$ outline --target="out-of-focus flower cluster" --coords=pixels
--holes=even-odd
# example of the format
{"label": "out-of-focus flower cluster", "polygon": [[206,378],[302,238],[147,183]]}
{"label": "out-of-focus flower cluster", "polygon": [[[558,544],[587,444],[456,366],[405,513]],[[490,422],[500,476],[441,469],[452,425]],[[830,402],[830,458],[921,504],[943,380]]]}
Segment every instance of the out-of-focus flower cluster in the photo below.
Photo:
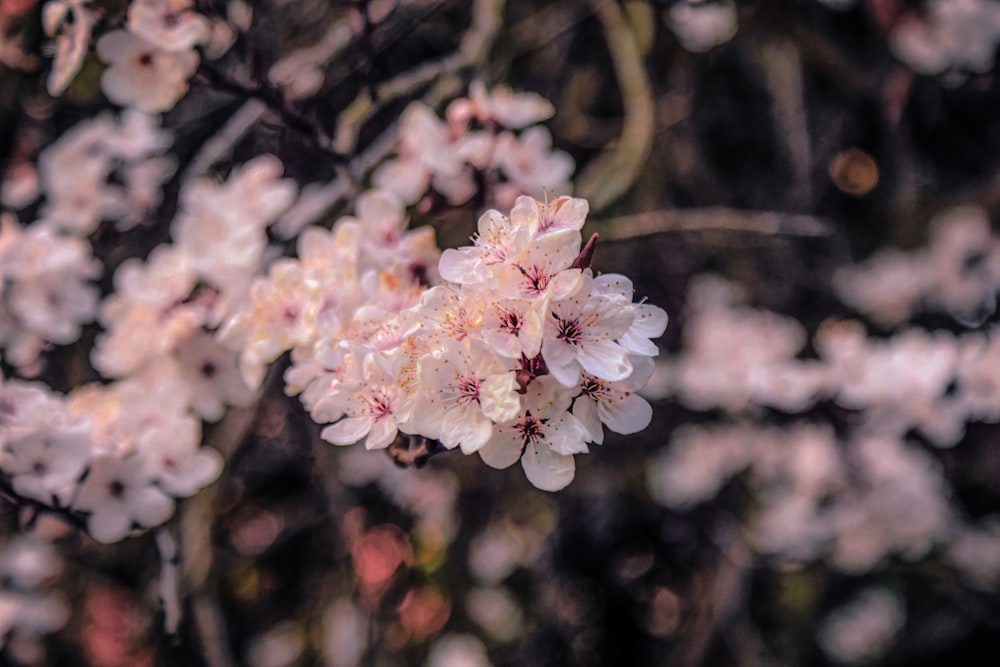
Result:
{"label": "out-of-focus flower cluster", "polygon": [[935,231],[928,247],[911,251],[888,250],[877,253],[860,265],[842,268],[834,275],[834,288],[841,299],[880,326],[888,328],[898,326],[924,311],[946,312],[964,325],[977,326],[996,310],[996,295],[1000,288],[1000,239],[993,235],[986,212],[977,206],[966,206],[945,212],[934,220]]}
{"label": "out-of-focus flower cluster", "polygon": [[413,103],[401,115],[398,157],[385,162],[372,176],[376,187],[394,192],[406,204],[415,204],[430,188],[454,206],[470,200],[485,184],[495,206],[507,210],[521,193],[540,198],[548,191],[570,192],[569,179],[575,167],[572,158],[563,151],[553,149],[551,135],[547,129],[536,124],[551,117],[556,110],[548,101],[535,94],[515,94],[507,87],[498,87],[489,93],[480,82],[472,82],[469,97],[455,100],[446,110],[446,120],[440,120],[432,109],[421,103]]}
{"label": "out-of-focus flower cluster", "polygon": [[[710,275],[692,283],[681,353],[660,363],[644,394],[651,398],[672,395],[696,411],[720,410],[728,416],[724,423],[682,426],[646,468],[650,495],[663,505],[683,510],[713,500],[732,479],[742,478],[756,501],[744,522],[748,544],[759,554],[787,568],[822,560],[835,570],[856,575],[880,570],[897,557],[911,562],[935,558],[952,569],[973,589],[990,590],[1000,579],[1000,545],[994,516],[973,517],[956,499],[936,450],[961,445],[968,423],[1000,422],[1000,384],[995,381],[1000,338],[994,328],[930,331],[914,326],[899,327],[925,309],[948,312],[961,325],[977,326],[994,309],[996,291],[996,243],[983,210],[965,207],[942,214],[928,248],[907,253],[889,252],[837,273],[834,285],[843,299],[883,326],[897,327],[891,337],[870,338],[861,322],[828,318],[811,337],[797,320],[749,306],[736,286]],[[844,663],[868,660],[883,651],[902,625],[901,601],[888,593],[871,594],[833,616],[821,631],[820,644],[829,657]],[[780,427],[757,422],[778,415],[804,417]]]}
{"label": "out-of-focus flower cluster", "polygon": [[[101,78],[102,91],[115,104],[148,113],[158,113],[170,110],[188,91],[189,81],[197,69],[202,54],[211,59],[224,55],[236,39],[235,27],[245,30],[249,27],[250,10],[242,0],[233,0],[229,4],[230,21],[209,18],[195,11],[193,0],[133,0],[128,6],[125,27],[104,33],[96,42],[96,56],[108,66]],[[88,53],[93,31],[101,14],[88,0],[52,0],[44,6],[43,21],[46,34],[56,41],[55,58],[47,84],[50,95],[61,95],[80,70]]]}
{"label": "out-of-focus flower cluster", "polygon": [[43,636],[59,631],[70,618],[69,608],[61,595],[51,589],[64,563],[55,548],[39,535],[21,535],[10,538],[0,546],[0,645],[8,655],[26,663],[35,662],[45,651]]}
{"label": "out-of-focus flower cluster", "polygon": [[122,229],[140,222],[161,200],[161,185],[174,171],[173,159],[162,154],[173,144],[171,134],[159,128],[156,120],[140,112],[128,111],[116,118],[110,111],[75,126],[39,155],[37,171],[29,167],[20,180],[20,192],[5,188],[3,202],[15,209],[25,209],[43,195],[36,222],[23,227],[12,214],[4,215],[0,240],[3,292],[0,343],[3,347],[5,360],[27,376],[39,372],[39,354],[48,344],[69,344],[80,335],[80,325],[93,321],[100,296],[91,282],[102,274],[101,266],[92,254],[87,236],[103,221],[115,220]]}
{"label": "out-of-focus flower cluster", "polygon": [[663,334],[667,318],[660,308],[632,301],[631,281],[620,275],[592,276],[588,251],[581,252],[581,229],[587,212],[587,202],[562,196],[546,204],[527,196],[519,198],[508,217],[493,209],[482,215],[474,246],[437,252],[430,229],[405,231],[404,208],[392,193],[376,190],[359,197],[356,216],[340,219],[329,232],[314,226],[299,237],[299,260],[284,260],[273,265],[267,278],[255,281],[248,308],[231,319],[221,332],[222,339],[240,350],[240,365],[248,385],[260,384],[265,366],[290,348],[293,362],[285,377],[289,394],[299,394],[316,422],[329,423],[321,437],[340,446],[362,441],[368,449],[386,448],[402,434],[420,436],[468,454],[478,452],[490,466],[504,468],[520,460],[531,483],[548,490],[561,489],[574,478],[574,454],[587,452],[587,442],[603,442],[602,423],[621,433],[633,433],[647,426],[652,410],[635,392],[651,374],[656,347],[649,339]]}
{"label": "out-of-focus flower cluster", "polygon": [[993,66],[996,49],[1000,39],[1000,6],[990,0],[928,0],[921,9],[908,12],[893,28],[889,37],[889,44],[896,56],[919,74],[932,75],[951,73],[961,77],[964,72],[987,73]]}

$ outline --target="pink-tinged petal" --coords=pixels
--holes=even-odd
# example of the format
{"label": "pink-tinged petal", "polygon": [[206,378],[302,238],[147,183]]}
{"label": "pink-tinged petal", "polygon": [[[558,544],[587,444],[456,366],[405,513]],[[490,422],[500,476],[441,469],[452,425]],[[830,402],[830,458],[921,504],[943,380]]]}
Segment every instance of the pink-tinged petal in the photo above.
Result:
{"label": "pink-tinged petal", "polygon": [[514,419],[521,411],[520,396],[517,392],[518,387],[515,374],[511,372],[489,376],[481,383],[479,401],[484,415],[494,422],[501,423]]}
{"label": "pink-tinged petal", "polygon": [[553,274],[570,268],[579,253],[582,242],[582,237],[579,231],[568,229],[557,231],[535,238],[532,244],[528,247],[523,260],[525,264],[546,267]]}
{"label": "pink-tinged petal", "polygon": [[600,318],[588,328],[586,335],[588,340],[614,340],[625,334],[633,325],[635,318],[635,312],[632,304],[623,302],[619,299],[611,297],[598,297],[588,304],[587,310],[593,310]]}
{"label": "pink-tinged petal", "polygon": [[371,431],[374,421],[371,417],[363,416],[361,417],[347,417],[323,429],[321,433],[321,439],[336,445],[350,445],[360,441]]}
{"label": "pink-tinged petal", "polygon": [[561,417],[551,419],[547,425],[545,438],[548,445],[554,452],[565,455],[589,452],[586,442],[588,434],[584,426],[575,417],[568,413],[564,413]]}
{"label": "pink-tinged petal", "polygon": [[616,397],[609,401],[601,401],[598,405],[598,412],[602,421],[606,424],[611,431],[621,434],[630,434],[639,432],[648,426],[652,417],[652,409],[648,402],[636,394],[629,394]]}
{"label": "pink-tinged petal", "polygon": [[574,357],[565,365],[549,362],[546,357],[546,364],[550,375],[562,385],[566,387],[575,387],[578,383],[580,379],[580,366]]}
{"label": "pink-tinged petal", "polygon": [[659,352],[658,347],[648,339],[660,337],[665,331],[668,321],[666,312],[655,306],[642,304],[635,306],[636,314],[635,321],[626,333],[619,338],[619,342],[632,353],[647,356],[657,356]]}
{"label": "pink-tinged petal", "polygon": [[[519,359],[524,349],[519,337],[513,334],[495,330],[482,330],[481,335],[484,342],[498,355],[507,359]],[[526,351],[523,353],[532,358],[534,355]]]}
{"label": "pink-tinged petal", "polygon": [[390,415],[385,415],[375,421],[371,428],[365,443],[365,447],[369,450],[384,449],[396,438],[398,431],[397,425],[394,418]]}
{"label": "pink-tinged petal", "polygon": [[597,402],[586,396],[580,396],[576,400],[573,406],[572,413],[583,426],[586,430],[588,439],[597,444],[602,444],[604,435],[602,424],[598,414]]}
{"label": "pink-tinged petal", "polygon": [[537,445],[533,443],[528,445],[521,460],[526,477],[537,488],[547,491],[557,491],[567,486],[575,478],[575,462],[572,455],[557,454],[544,444]]}
{"label": "pink-tinged petal", "polygon": [[538,355],[541,349],[543,334],[543,319],[536,310],[527,310],[523,315],[523,321],[520,329],[518,333],[518,339],[521,345],[522,351],[528,358],[533,358]]}
{"label": "pink-tinged petal", "polygon": [[589,212],[589,203],[586,199],[566,197],[560,197],[545,208],[544,213],[548,213],[555,208],[551,221],[542,220],[548,223],[548,228],[553,230],[566,229],[581,230]]}
{"label": "pink-tinged petal", "polygon": [[482,448],[493,434],[493,423],[474,408],[466,410],[458,409],[450,411],[446,414],[442,428],[440,441],[449,449],[460,445],[464,454],[470,454]]}
{"label": "pink-tinged petal", "polygon": [[625,276],[618,274],[604,274],[594,278],[593,285],[594,294],[624,297],[627,302],[632,303],[634,289],[632,281]]}
{"label": "pink-tinged petal", "polygon": [[359,196],[356,202],[355,209],[358,217],[363,220],[383,223],[388,222],[396,224],[402,224],[405,213],[402,205],[396,195],[389,191],[376,189],[368,191]]}
{"label": "pink-tinged petal", "polygon": [[562,340],[556,338],[550,332],[550,336],[543,339],[542,348],[542,354],[547,366],[550,368],[553,366],[567,366],[576,359],[578,348]]}
{"label": "pink-tinged petal", "polygon": [[540,211],[539,202],[530,196],[522,195],[517,198],[509,216],[512,224],[516,227],[528,227],[533,228],[538,225],[540,218]]}
{"label": "pink-tinged petal", "polygon": [[373,184],[377,187],[391,191],[398,195],[403,201],[409,204],[416,203],[429,187],[430,175],[418,161],[412,160],[395,159],[385,162],[373,175]]}
{"label": "pink-tinged petal", "polygon": [[459,249],[447,249],[443,252],[439,261],[439,273],[444,280],[459,284],[479,282],[475,270],[480,261],[481,253],[475,248],[463,248]]}
{"label": "pink-tinged petal", "polygon": [[509,427],[505,429],[494,429],[493,437],[478,451],[484,462],[493,468],[502,469],[509,467],[520,459],[523,442],[516,431]]}
{"label": "pink-tinged petal", "polygon": [[555,275],[550,282],[551,297],[556,300],[566,299],[576,294],[580,289],[583,284],[581,269],[566,269]]}
{"label": "pink-tinged petal", "polygon": [[602,380],[613,381],[623,380],[631,374],[633,369],[626,350],[616,343],[609,341],[597,341],[580,347],[577,352],[577,360],[586,372]]}
{"label": "pink-tinged petal", "polygon": [[620,388],[625,391],[638,391],[642,389],[646,386],[656,369],[656,364],[653,359],[647,356],[630,356],[630,360],[633,366],[633,372],[626,380],[622,381]]}

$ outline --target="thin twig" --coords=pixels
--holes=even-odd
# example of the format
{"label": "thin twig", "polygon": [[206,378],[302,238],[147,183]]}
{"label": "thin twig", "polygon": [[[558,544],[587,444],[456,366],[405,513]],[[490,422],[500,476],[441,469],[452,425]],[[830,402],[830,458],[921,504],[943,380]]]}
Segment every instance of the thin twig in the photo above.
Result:
{"label": "thin twig", "polygon": [[229,119],[221,129],[206,142],[196,154],[183,173],[182,182],[194,177],[202,176],[232,148],[253,126],[267,111],[267,105],[261,100],[257,98],[251,98],[243,103],[240,107]]}
{"label": "thin twig", "polygon": [[232,78],[202,63],[197,70],[195,77],[221,90],[247,98],[260,100],[272,111],[280,117],[287,127],[315,141],[318,147],[338,160],[343,160],[347,157],[333,149],[333,140],[314,120],[302,115],[289,104],[279,89],[258,83],[245,83]]}
{"label": "thin twig", "polygon": [[667,233],[682,233],[716,231],[726,231],[757,234],[805,237],[828,237],[834,235],[834,227],[830,222],[814,216],[766,211],[750,211],[720,207],[709,207],[696,209],[647,212],[605,220],[600,223],[602,240],[606,242],[620,241]]}
{"label": "thin twig", "polygon": [[87,523],[86,518],[81,514],[66,507],[60,507],[48,504],[29,497],[24,496],[15,491],[6,478],[0,477],[0,499],[20,509],[29,509],[38,514],[47,514],[59,517],[70,525],[82,531],[86,531]]}

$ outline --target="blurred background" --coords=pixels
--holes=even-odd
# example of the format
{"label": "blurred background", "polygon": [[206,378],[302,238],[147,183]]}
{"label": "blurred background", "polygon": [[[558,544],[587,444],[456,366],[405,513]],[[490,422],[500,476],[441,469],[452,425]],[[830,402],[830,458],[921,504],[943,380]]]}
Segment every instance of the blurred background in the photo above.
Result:
{"label": "blurred background", "polygon": [[[1000,254],[990,226],[1000,206],[1000,88],[993,63],[1000,37],[999,3],[981,0],[588,0],[273,0],[252,3],[253,23],[226,58],[201,66],[182,102],[165,114],[181,171],[251,99],[268,110],[235,141],[223,166],[273,152],[299,184],[331,182],[349,168],[362,183],[368,172],[348,157],[379,152],[407,104],[421,99],[439,114],[475,80],[537,93],[552,102],[551,142],[575,161],[574,192],[592,204],[585,233],[599,232],[594,269],[629,275],[639,296],[669,312],[658,369],[644,394],[653,406],[652,424],[634,436],[611,435],[577,460],[576,481],[555,495],[532,488],[518,467],[495,472],[476,458],[446,452],[421,467],[398,467],[383,453],[326,445],[296,398],[283,396],[279,360],[259,401],[206,428],[205,443],[222,451],[228,463],[218,483],[182,504],[170,526],[179,538],[180,625],[166,633],[160,591],[164,575],[154,534],[110,546],[96,544],[44,515],[31,526],[51,544],[22,557],[44,566],[47,596],[37,597],[38,633],[10,633],[0,658],[3,664],[91,665],[305,666],[656,665],[698,666],[994,664],[1000,628],[1000,406],[1000,356],[993,332]],[[0,69],[0,163],[8,173],[69,127],[109,106],[98,85],[103,64],[91,56],[61,100],[45,95],[46,57],[38,2],[2,0],[4,64]],[[178,179],[170,179],[150,226],[124,232],[104,226],[91,237],[110,289],[111,268],[163,241],[177,206]],[[493,195],[485,188],[462,206],[429,195],[411,210],[411,225],[431,224],[443,248],[464,244]],[[50,350],[42,379],[62,391],[78,382],[98,329],[91,324],[79,343]],[[2,503],[6,560],[18,557],[20,512]],[[12,45],[41,58],[34,68],[11,65]],[[323,213],[328,222],[350,211],[345,199]],[[225,2],[204,0],[197,10],[224,15]],[[121,13],[126,2],[91,3]]]}

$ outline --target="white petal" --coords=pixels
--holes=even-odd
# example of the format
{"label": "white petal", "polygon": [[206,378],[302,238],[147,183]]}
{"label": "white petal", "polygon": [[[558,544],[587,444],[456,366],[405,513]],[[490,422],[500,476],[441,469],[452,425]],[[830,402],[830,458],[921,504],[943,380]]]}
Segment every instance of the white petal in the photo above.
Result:
{"label": "white petal", "polygon": [[566,386],[576,386],[579,380],[579,365],[576,360],[577,348],[571,345],[553,338],[544,338],[542,345],[542,356],[552,376],[560,383]]}
{"label": "white petal", "polygon": [[394,417],[386,415],[374,421],[365,443],[366,450],[385,449],[396,437],[398,430]]}
{"label": "white petal", "polygon": [[457,409],[449,411],[445,417],[440,440],[447,448],[453,448],[460,445],[464,453],[469,454],[481,449],[493,434],[493,423],[475,408],[468,410]]}
{"label": "white petal", "polygon": [[88,533],[96,540],[105,544],[117,542],[125,538],[131,530],[132,521],[130,516],[121,508],[116,505],[112,507],[106,507],[90,516],[87,527]]}
{"label": "white petal", "polygon": [[580,269],[567,269],[560,272],[553,277],[550,283],[551,294],[553,299],[558,300],[564,299],[574,295],[578,292],[583,283]]}
{"label": "white petal", "polygon": [[323,429],[321,433],[321,438],[335,445],[350,445],[359,441],[371,431],[374,420],[370,417],[347,417]]}
{"label": "white petal", "polygon": [[633,369],[626,350],[619,345],[611,341],[597,341],[582,346],[578,349],[577,356],[578,361],[585,371],[600,379],[611,381],[623,380],[629,376]]}
{"label": "white petal", "polygon": [[520,459],[523,442],[515,431],[509,428],[504,430],[495,430],[493,436],[479,451],[480,456],[486,464],[494,468],[503,469],[511,466]]}
{"label": "white petal", "polygon": [[572,413],[580,422],[584,427],[587,432],[588,439],[597,444],[602,444],[604,435],[601,421],[598,415],[597,404],[594,400],[586,396],[579,396],[574,403]]}
{"label": "white petal", "polygon": [[128,494],[129,508],[134,520],[143,526],[150,527],[160,525],[169,519],[174,511],[174,501],[154,486],[147,486],[132,491]]}
{"label": "white petal", "polygon": [[547,491],[556,491],[566,487],[573,479],[575,475],[575,462],[572,455],[565,455],[554,452],[545,444],[536,445],[532,442],[526,449],[522,460],[522,466],[528,480],[537,488]]}
{"label": "white petal", "polygon": [[586,428],[575,417],[568,413],[563,413],[562,417],[551,418],[546,428],[546,441],[550,449],[559,454],[568,455],[589,452],[586,442],[587,434]]}
{"label": "white petal", "polygon": [[520,395],[516,393],[517,387],[516,378],[513,372],[488,376],[481,384],[479,399],[482,410],[486,417],[497,423],[502,423],[514,419],[520,411]]}
{"label": "white petal", "polygon": [[639,432],[648,426],[652,417],[652,408],[645,400],[636,394],[622,395],[618,400],[602,401],[598,404],[598,412],[602,420],[612,432],[622,434],[630,434]]}
{"label": "white petal", "polygon": [[442,278],[448,281],[461,284],[467,282],[479,282],[474,270],[480,261],[480,254],[476,248],[462,248],[460,249],[446,249],[442,254],[439,261],[439,272]]}

